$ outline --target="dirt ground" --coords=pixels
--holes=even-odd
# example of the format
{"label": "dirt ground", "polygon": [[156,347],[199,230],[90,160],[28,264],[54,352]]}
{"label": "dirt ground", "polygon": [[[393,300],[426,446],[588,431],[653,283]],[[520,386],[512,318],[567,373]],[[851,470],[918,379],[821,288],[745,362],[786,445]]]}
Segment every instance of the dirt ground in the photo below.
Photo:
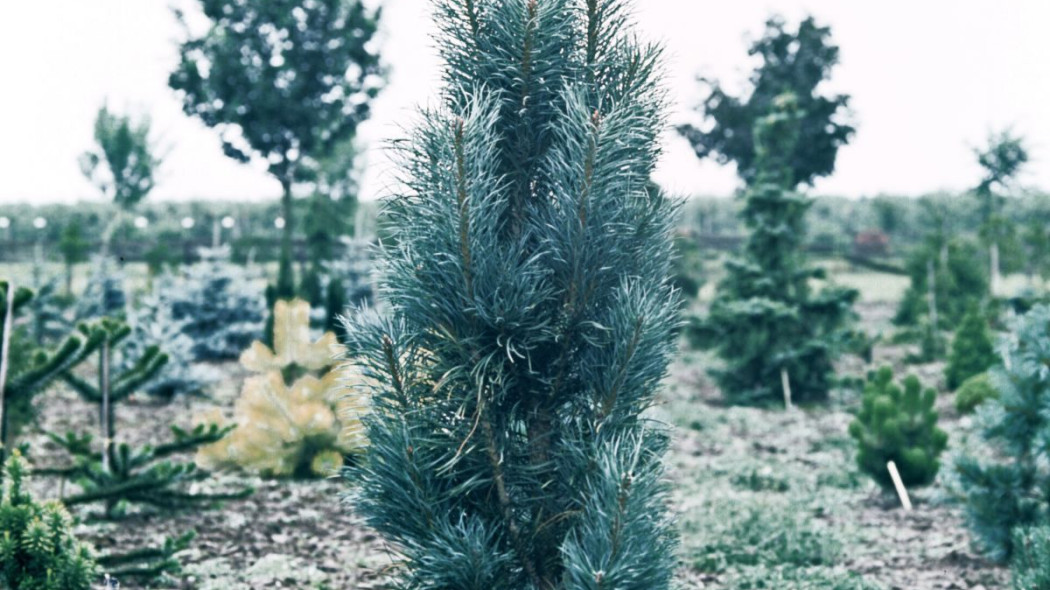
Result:
{"label": "dirt ground", "polygon": [[[674,363],[657,417],[675,426],[675,442],[667,463],[674,488],[674,509],[682,528],[682,564],[678,577],[683,588],[780,587],[740,585],[741,570],[717,565],[715,542],[738,534],[732,515],[741,510],[768,516],[769,535],[779,535],[778,525],[797,535],[781,545],[809,544],[820,557],[820,575],[849,576],[868,584],[835,586],[910,590],[1006,588],[1007,571],[982,560],[973,550],[949,485],[950,457],[935,485],[914,492],[915,511],[903,512],[895,497],[888,497],[854,467],[852,442],[846,433],[857,394],[841,393],[828,407],[782,411],[724,407],[705,369],[712,359],[699,353],[686,353]],[[150,587],[220,589],[291,588],[333,589],[381,587],[393,561],[378,538],[358,523],[340,499],[347,488],[342,480],[276,481],[225,472],[217,477],[216,487],[254,486],[255,495],[212,510],[197,510],[174,515],[134,514],[119,522],[93,523],[87,510],[77,512],[86,521],[76,531],[104,553],[154,543],[191,529],[198,535],[182,556],[184,574]],[[232,363],[215,367],[225,375],[208,399],[178,400],[167,405],[141,396],[122,406],[117,416],[119,440],[140,444],[158,440],[172,423],[187,427],[195,414],[219,404],[229,414],[244,374]],[[53,432],[95,431],[95,409],[59,386],[40,398],[40,426]],[[970,421],[955,414],[949,394],[940,394],[942,427],[950,433],[949,456],[970,433]],[[859,309],[868,332],[888,331],[892,305],[866,302]],[[60,452],[39,432],[29,432],[34,460],[46,466],[61,462]],[[875,367],[889,362],[903,372],[903,347],[877,346]],[[939,364],[907,368],[943,390]],[[37,478],[34,489],[49,498],[68,492],[52,480]],[[842,374],[861,375],[870,367],[849,359],[840,366]],[[830,588],[815,581],[813,586],[794,584],[790,588]],[[125,580],[121,588],[138,588]]]}

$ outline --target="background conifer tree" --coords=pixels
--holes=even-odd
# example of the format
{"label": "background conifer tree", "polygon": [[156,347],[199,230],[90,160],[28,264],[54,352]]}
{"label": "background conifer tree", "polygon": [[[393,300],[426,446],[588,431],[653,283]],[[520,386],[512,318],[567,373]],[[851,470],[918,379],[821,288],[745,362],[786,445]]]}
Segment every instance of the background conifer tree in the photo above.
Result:
{"label": "background conifer tree", "polygon": [[972,377],[984,372],[997,361],[992,342],[988,332],[987,322],[984,317],[976,308],[972,308],[964,317],[960,326],[953,340],[945,373],[948,388],[953,391],[964,382]]}
{"label": "background conifer tree", "polygon": [[721,164],[734,163],[739,176],[751,185],[761,172],[759,149],[753,131],[757,123],[773,109],[778,96],[794,93],[800,108],[799,138],[785,157],[795,183],[811,185],[816,178],[829,175],[834,171],[838,149],[848,143],[856,131],[846,118],[850,96],[845,94],[827,95],[818,92],[818,87],[829,79],[833,68],[839,61],[839,47],[831,41],[831,28],[819,25],[812,17],[805,18],[794,31],[789,30],[783,18],[775,16],[767,20],[765,33],[750,46],[748,53],[762,61],[749,78],[750,92],[745,96],[733,96],[717,81],[701,78],[701,82],[711,90],[700,108],[706,124],[700,126],[686,125],[679,126],[677,131],[688,140],[699,158],[715,157]]}
{"label": "background conifer tree", "polygon": [[172,425],[172,441],[135,448],[117,440],[117,416],[115,408],[154,379],[169,359],[157,346],[146,347],[141,356],[122,369],[113,361],[132,332],[128,325],[105,317],[100,322],[79,327],[88,342],[98,342],[98,381],[91,382],[67,370],[61,378],[85,400],[98,404],[100,444],[96,450],[92,435],[68,433],[63,437],[51,434],[52,441],[67,451],[73,460],[71,467],[39,470],[46,474],[63,476],[83,488],[82,492],[64,497],[62,501],[68,506],[97,503],[104,504],[106,518],[120,517],[130,505],[138,504],[169,510],[216,503],[222,500],[243,498],[251,493],[251,489],[214,493],[196,491],[191,488],[208,478],[208,473],[197,470],[195,464],[172,461],[172,457],[221,440],[233,428],[201,423],[189,432]]}
{"label": "background conifer tree", "polygon": [[754,404],[782,399],[785,372],[794,401],[824,400],[831,386],[832,362],[850,338],[845,326],[858,292],[829,285],[814,293],[809,280],[824,277],[822,270],[807,266],[802,248],[805,232],[804,216],[812,201],[790,189],[796,185],[791,164],[801,119],[794,96],[784,95],[775,103],[773,112],[759,121],[754,132],[758,172],[753,186],[746,192],[742,219],[751,232],[742,255],[727,262],[727,276],[720,284],[708,318],[700,322],[701,342],[715,347],[727,366],[713,372],[726,398],[733,403]]}
{"label": "background conifer tree", "polygon": [[82,171],[86,178],[96,186],[103,195],[112,200],[117,209],[117,214],[107,226],[102,238],[104,256],[109,254],[109,245],[113,235],[125,218],[154,189],[156,182],[156,174],[161,164],[157,149],[150,137],[151,123],[147,116],[134,121],[130,116],[111,112],[104,104],[97,114],[94,131],[95,148],[84,153],[80,160]]}
{"label": "background conifer tree", "polygon": [[975,190],[975,194],[979,200],[982,224],[980,232],[989,250],[989,291],[993,296],[997,295],[1001,283],[1000,248],[1003,240],[1013,237],[1014,225],[1004,218],[1001,212],[1005,192],[1015,188],[1016,179],[1030,158],[1023,139],[1014,135],[1008,130],[990,136],[986,148],[982,150],[976,150],[976,156],[984,174],[979,184]]}
{"label": "background conifer tree", "polygon": [[80,219],[74,216],[63,228],[58,247],[65,265],[65,293],[66,297],[72,297],[72,286],[75,265],[88,260],[88,243],[84,237]]}
{"label": "background conifer tree", "polygon": [[0,450],[0,462],[11,447],[13,434],[32,417],[32,399],[69,369],[80,364],[97,349],[101,342],[101,335],[85,336],[76,333],[66,338],[52,351],[41,350],[31,344],[27,337],[15,341],[14,325],[20,313],[31,304],[33,294],[30,290],[13,288],[8,282],[0,282]]}
{"label": "background conifer tree", "polygon": [[404,563],[402,585],[413,588],[518,589],[585,588],[668,589],[674,567],[674,533],[667,515],[661,458],[667,447],[667,433],[642,416],[657,391],[671,353],[679,299],[670,284],[674,203],[648,185],[658,153],[665,101],[659,74],[660,48],[636,42],[624,0],[435,0],[439,47],[445,60],[443,105],[427,112],[409,140],[399,143],[406,190],[384,204],[392,239],[383,241],[381,289],[390,315],[362,314],[347,327],[348,352],[374,386],[365,457],[348,471],[358,488],[355,507],[397,550]]}

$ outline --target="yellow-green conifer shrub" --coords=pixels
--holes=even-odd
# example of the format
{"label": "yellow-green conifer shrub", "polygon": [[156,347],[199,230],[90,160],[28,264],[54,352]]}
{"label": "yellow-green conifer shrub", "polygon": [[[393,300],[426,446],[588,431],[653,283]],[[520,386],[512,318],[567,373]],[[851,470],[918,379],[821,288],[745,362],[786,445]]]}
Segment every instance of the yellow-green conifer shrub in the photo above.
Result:
{"label": "yellow-green conifer shrub", "polygon": [[[237,467],[269,476],[287,476],[302,477],[331,475],[342,466],[344,455],[360,451],[365,444],[360,418],[367,408],[366,399],[341,386],[353,374],[335,366],[338,347],[334,333],[325,333],[318,341],[311,341],[309,330],[310,305],[303,300],[279,301],[275,305],[274,346],[272,350],[258,341],[241,355],[241,365],[258,373],[245,381],[240,398],[235,403],[235,430],[222,440],[201,450],[197,457],[198,463],[207,468]],[[222,422],[221,412],[216,409],[200,418],[205,422]]]}

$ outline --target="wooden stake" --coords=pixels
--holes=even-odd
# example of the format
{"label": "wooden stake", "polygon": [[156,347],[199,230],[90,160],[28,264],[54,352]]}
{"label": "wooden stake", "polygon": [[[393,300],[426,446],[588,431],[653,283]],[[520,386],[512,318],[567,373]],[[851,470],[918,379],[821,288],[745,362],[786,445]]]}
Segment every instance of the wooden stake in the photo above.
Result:
{"label": "wooden stake", "polygon": [[107,335],[100,353],[100,377],[101,409],[101,424],[103,449],[102,450],[102,467],[105,472],[110,472],[110,454],[112,446],[111,433],[110,412],[110,343]]}
{"label": "wooden stake", "polygon": [[912,511],[912,505],[908,493],[902,481],[894,461],[889,461],[887,464],[887,468],[890,474],[900,500],[905,511]]}
{"label": "wooden stake", "polygon": [[0,465],[2,465],[6,458],[7,414],[5,393],[7,378],[10,341],[13,321],[13,307],[15,295],[15,287],[13,282],[9,282],[7,288],[3,330],[0,336]]}
{"label": "wooden stake", "polygon": [[789,376],[786,368],[781,368],[781,381],[785,404],[785,408],[789,410],[793,409],[792,400],[792,395]]}

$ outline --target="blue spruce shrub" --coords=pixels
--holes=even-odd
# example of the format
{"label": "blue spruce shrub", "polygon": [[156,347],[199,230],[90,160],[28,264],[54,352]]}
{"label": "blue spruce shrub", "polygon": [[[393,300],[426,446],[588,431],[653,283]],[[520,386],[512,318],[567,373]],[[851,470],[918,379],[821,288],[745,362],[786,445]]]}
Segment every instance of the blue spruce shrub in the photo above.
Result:
{"label": "blue spruce shrub", "polygon": [[1011,333],[1001,338],[998,348],[1003,361],[990,370],[992,384],[1000,395],[978,406],[977,414],[989,459],[984,460],[970,456],[961,456],[955,466],[966,508],[967,520],[977,542],[992,558],[1005,559],[1012,554],[1014,533],[1020,527],[1050,524],[1050,407],[1050,305],[1038,305],[1011,323]]}
{"label": "blue spruce shrub", "polygon": [[1014,554],[1011,565],[1012,583],[1013,590],[1050,590],[1050,527],[1043,526],[1028,528],[1023,528],[1016,530],[1013,538]]}
{"label": "blue spruce shrub", "polygon": [[131,368],[137,359],[141,358],[150,347],[158,347],[170,360],[154,378],[143,386],[143,391],[152,395],[168,398],[181,394],[202,394],[209,383],[216,379],[216,375],[206,367],[197,362],[195,341],[185,333],[191,320],[185,318],[178,320],[173,317],[173,308],[165,298],[154,293],[143,299],[129,315],[128,321],[131,331],[121,351],[121,367],[126,370]]}
{"label": "blue spruce shrub", "polygon": [[157,297],[156,308],[170,310],[170,321],[179,323],[181,333],[192,341],[192,358],[196,361],[232,360],[238,358],[241,352],[262,335],[266,314],[266,302],[262,287],[252,283],[252,278],[245,269],[229,262],[228,251],[222,249],[218,251],[204,250],[201,263],[183,268],[179,276],[168,276],[160,281],[155,291]]}
{"label": "blue spruce shrub", "polygon": [[96,319],[104,317],[123,319],[126,315],[128,304],[125,288],[126,276],[115,260],[110,257],[94,256],[92,260],[92,270],[84,291],[78,296],[74,311],[74,315],[77,321],[82,321]]}

